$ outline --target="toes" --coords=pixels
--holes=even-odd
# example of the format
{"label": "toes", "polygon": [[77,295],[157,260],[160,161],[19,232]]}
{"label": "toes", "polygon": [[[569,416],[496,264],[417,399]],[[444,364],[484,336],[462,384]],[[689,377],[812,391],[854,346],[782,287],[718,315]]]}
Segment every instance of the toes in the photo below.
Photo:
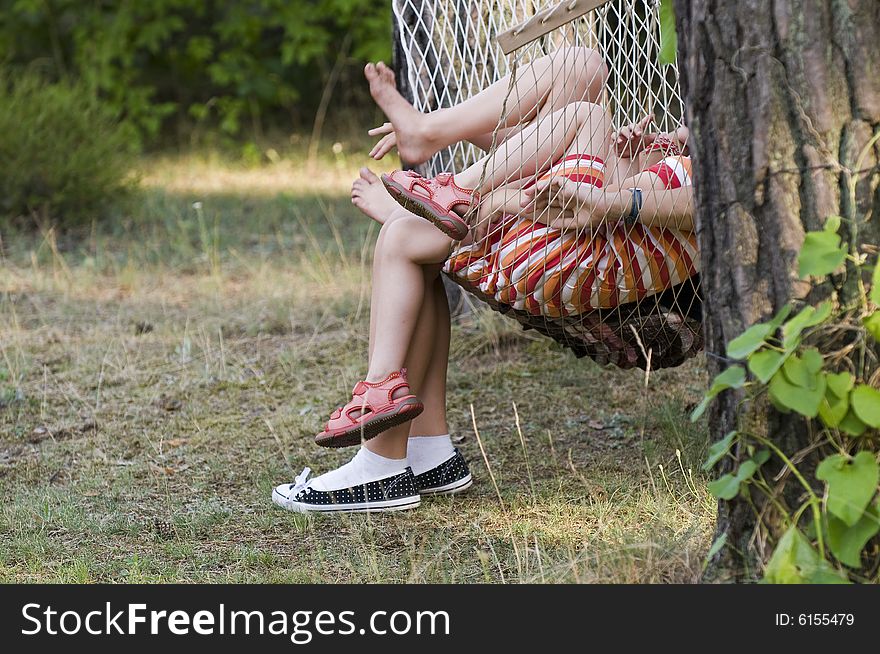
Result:
{"label": "toes", "polygon": [[377,72],[376,67],[373,63],[368,63],[365,67],[364,72],[366,77],[368,81],[373,82],[378,76]]}
{"label": "toes", "polygon": [[366,167],[362,167],[359,172],[361,179],[370,184],[378,183],[379,179],[377,175],[370,170],[370,169]]}
{"label": "toes", "polygon": [[395,79],[393,71],[383,62],[379,62],[376,67],[379,74],[384,81],[393,85],[395,83]]}

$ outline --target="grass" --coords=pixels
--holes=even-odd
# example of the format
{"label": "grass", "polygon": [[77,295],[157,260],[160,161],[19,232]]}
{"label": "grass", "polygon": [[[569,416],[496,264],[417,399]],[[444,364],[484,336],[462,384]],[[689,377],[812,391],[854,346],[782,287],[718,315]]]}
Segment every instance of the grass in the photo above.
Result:
{"label": "grass", "polygon": [[311,437],[364,371],[369,300],[369,257],[377,229],[348,204],[347,186],[361,160],[337,151],[316,168],[282,159],[257,169],[203,157],[145,159],[142,198],[131,215],[81,236],[5,234],[0,279],[0,489],[0,582],[690,582],[698,579],[713,530],[714,506],[699,468],[708,441],[704,426],[687,422],[687,407],[698,400],[705,380],[700,358],[674,370],[643,373],[601,368],[520,331],[513,322],[482,310],[454,324],[448,410],[454,436],[472,465],[477,485],[463,496],[425,501],[419,510],[398,515],[298,516],[279,510],[269,502],[271,488],[309,466],[320,473],[352,454],[316,448]]}

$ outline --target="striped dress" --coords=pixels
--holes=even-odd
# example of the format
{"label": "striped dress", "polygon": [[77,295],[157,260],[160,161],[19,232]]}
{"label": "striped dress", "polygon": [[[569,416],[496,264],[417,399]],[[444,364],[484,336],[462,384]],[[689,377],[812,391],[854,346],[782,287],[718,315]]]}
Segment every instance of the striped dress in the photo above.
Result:
{"label": "striped dress", "polygon": [[[694,233],[685,231],[637,224],[629,228],[620,222],[584,231],[562,231],[516,215],[507,215],[491,225],[486,237],[479,242],[460,246],[452,254],[443,268],[451,277],[493,304],[505,305],[533,316],[556,318],[581,315],[592,310],[613,308],[626,303],[636,302],[682,283],[697,273],[699,264]],[[541,176],[541,180],[560,175],[601,188],[604,178],[604,162],[593,156],[570,154]],[[658,176],[667,189],[691,185],[689,157],[668,157],[647,170]]]}

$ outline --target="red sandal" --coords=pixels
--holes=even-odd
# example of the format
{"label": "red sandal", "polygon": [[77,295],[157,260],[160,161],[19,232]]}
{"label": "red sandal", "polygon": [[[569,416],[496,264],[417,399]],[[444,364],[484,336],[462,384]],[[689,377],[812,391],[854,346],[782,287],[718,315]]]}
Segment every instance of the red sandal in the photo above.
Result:
{"label": "red sandal", "polygon": [[479,203],[479,194],[476,190],[462,188],[455,184],[452,173],[441,173],[432,179],[426,178],[412,171],[394,171],[392,174],[382,174],[382,182],[394,198],[407,210],[434,223],[440,230],[456,241],[460,241],[468,235],[469,225],[452,209],[463,205],[466,210]]}
{"label": "red sandal", "polygon": [[[411,420],[423,412],[424,406],[415,395],[410,393],[395,399],[394,393],[403,388],[408,388],[407,373],[405,368],[391,374],[383,380],[378,382],[359,381],[354,388],[351,401],[333,412],[323,431],[314,438],[317,444],[326,447],[342,447],[355,445],[372,438],[391,428]],[[362,412],[357,416],[352,416],[356,412]]]}

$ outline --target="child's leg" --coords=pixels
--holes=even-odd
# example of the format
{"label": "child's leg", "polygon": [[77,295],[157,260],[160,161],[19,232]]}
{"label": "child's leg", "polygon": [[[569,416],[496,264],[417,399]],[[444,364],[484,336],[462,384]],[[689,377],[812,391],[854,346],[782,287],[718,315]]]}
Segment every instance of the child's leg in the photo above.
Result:
{"label": "child's leg", "polygon": [[447,295],[439,273],[428,282],[426,302],[431,301],[433,305],[433,339],[424,346],[429,357],[424,375],[418,388],[417,392],[425,407],[423,413],[410,423],[410,435],[427,436],[444,435],[448,433],[446,414],[446,398],[447,372],[450,344],[451,321]]}
{"label": "child's leg", "polygon": [[[579,102],[570,104],[560,110],[547,115],[512,137],[490,155],[455,175],[456,184],[468,188],[477,188],[481,193],[485,193],[505,183],[533,175],[548,168],[566,153],[573,151],[602,157],[608,150],[612,128],[611,118],[606,110],[599,105]],[[485,177],[481,186],[480,181],[485,167]]]}
{"label": "child's leg", "polygon": [[424,266],[436,266],[446,260],[452,241],[427,222],[413,215],[400,215],[382,227],[374,256],[371,320],[372,327],[369,370],[366,379],[374,382],[403,367],[425,297]]}
{"label": "child's leg", "polygon": [[[373,97],[396,129],[398,151],[403,160],[414,163],[425,161],[437,151],[459,141],[485,139],[501,121],[501,127],[510,127],[531,120],[546,109],[557,110],[572,102],[584,101],[595,102],[600,101],[608,73],[606,66],[596,51],[580,46],[559,49],[520,68],[514,86],[509,95],[510,79],[506,76],[464,102],[454,107],[424,114],[414,109],[396,90],[393,75],[387,67],[368,65],[365,70]],[[506,116],[501,115],[506,98],[508,105]]]}
{"label": "child's leg", "polygon": [[[435,291],[435,282],[442,284],[439,279],[440,269],[440,265],[423,267],[424,297],[410,345],[404,362],[413,394],[417,394],[426,407],[422,415],[428,414],[428,422],[423,421],[421,415],[412,423],[389,430],[365,443],[365,447],[382,456],[399,459],[407,456],[407,439],[415,423],[436,428],[438,415],[440,419],[440,426],[445,427],[445,381],[446,359],[437,362],[438,355],[443,355],[443,347],[436,348],[438,336],[446,340],[445,355],[448,359],[449,314],[444,291],[442,299],[447,309],[444,316],[438,315],[438,298]],[[436,385],[438,376],[442,376],[444,387],[439,394]],[[446,434],[445,430],[436,433]]]}

